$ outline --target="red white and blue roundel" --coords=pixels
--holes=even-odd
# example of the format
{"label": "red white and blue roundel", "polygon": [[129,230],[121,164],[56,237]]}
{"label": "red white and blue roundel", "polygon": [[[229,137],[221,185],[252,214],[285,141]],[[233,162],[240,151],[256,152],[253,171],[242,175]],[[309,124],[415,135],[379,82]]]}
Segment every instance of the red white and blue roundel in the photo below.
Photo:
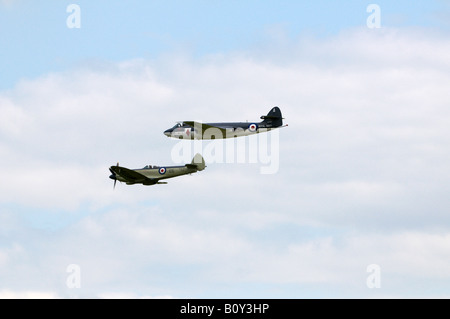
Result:
{"label": "red white and blue roundel", "polygon": [[258,129],[258,125],[254,123],[253,123],[249,125],[248,128],[250,132],[254,132]]}
{"label": "red white and blue roundel", "polygon": [[159,169],[159,174],[164,175],[166,172],[166,168],[162,167],[160,168]]}

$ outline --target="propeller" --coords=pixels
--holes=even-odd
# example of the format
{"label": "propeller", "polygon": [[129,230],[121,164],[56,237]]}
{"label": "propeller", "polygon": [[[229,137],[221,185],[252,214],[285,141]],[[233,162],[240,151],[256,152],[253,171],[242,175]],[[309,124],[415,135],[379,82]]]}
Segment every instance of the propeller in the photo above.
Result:
{"label": "propeller", "polygon": [[[113,190],[114,188],[115,190],[116,183],[117,181],[117,177],[115,172],[110,168],[111,169],[109,169],[112,174],[109,177],[114,180]],[[117,167],[119,167],[119,161],[117,164]]]}

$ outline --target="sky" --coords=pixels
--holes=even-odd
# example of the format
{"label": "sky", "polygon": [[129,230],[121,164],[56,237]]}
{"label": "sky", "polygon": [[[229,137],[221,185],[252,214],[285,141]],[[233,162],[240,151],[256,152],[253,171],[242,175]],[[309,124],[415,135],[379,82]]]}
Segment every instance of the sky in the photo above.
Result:
{"label": "sky", "polygon": [[[450,167],[450,90],[450,2],[444,1],[250,1],[52,1],[0,0],[0,161],[3,167],[0,182],[0,298],[448,298],[450,294]],[[288,127],[267,133],[225,141],[181,142],[166,137],[162,132],[181,120],[220,121],[256,121],[274,106],[279,106]],[[133,169],[149,165],[174,165],[187,163],[198,150],[205,157],[207,168],[202,172],[169,180],[168,184],[150,186],[117,184],[114,190],[108,167],[117,163]]]}

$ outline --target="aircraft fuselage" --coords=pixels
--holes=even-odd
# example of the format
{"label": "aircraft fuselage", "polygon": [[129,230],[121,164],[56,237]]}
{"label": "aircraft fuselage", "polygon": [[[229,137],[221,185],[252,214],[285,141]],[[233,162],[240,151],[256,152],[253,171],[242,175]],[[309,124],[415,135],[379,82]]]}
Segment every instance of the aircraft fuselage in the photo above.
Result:
{"label": "aircraft fuselage", "polygon": [[[141,174],[147,178],[152,179],[157,179],[159,180],[171,178],[197,172],[197,170],[193,168],[189,168],[185,166],[170,166],[166,167],[159,167],[136,169],[132,170]],[[135,184],[120,175],[120,170],[114,174],[116,179],[121,182],[125,182],[128,184]],[[114,176],[110,176],[110,178],[114,179]]]}
{"label": "aircraft fuselage", "polygon": [[193,121],[185,121],[177,123],[174,127],[167,129],[164,133],[166,136],[179,139],[222,139],[240,137],[269,131],[283,126],[283,119],[281,114],[281,110],[277,107],[273,107],[266,116],[261,116],[262,122],[231,122],[209,123],[201,123]]}
{"label": "aircraft fuselage", "polygon": [[109,169],[111,173],[110,178],[114,180],[114,188],[117,181],[124,182],[129,185],[138,184],[149,185],[162,184],[166,184],[166,182],[159,182],[162,180],[193,173],[204,170],[206,167],[203,157],[197,153],[189,164],[185,164],[184,166],[156,166],[148,165],[141,169],[130,169],[119,166],[118,162],[116,166],[111,166]]}
{"label": "aircraft fuselage", "polygon": [[184,123],[180,123],[174,127],[165,131],[164,134],[169,137],[181,139],[221,139],[252,135],[257,133],[270,131],[272,128],[260,123],[234,122],[228,123],[205,123],[204,126],[212,126],[205,129],[201,127],[191,126]]}

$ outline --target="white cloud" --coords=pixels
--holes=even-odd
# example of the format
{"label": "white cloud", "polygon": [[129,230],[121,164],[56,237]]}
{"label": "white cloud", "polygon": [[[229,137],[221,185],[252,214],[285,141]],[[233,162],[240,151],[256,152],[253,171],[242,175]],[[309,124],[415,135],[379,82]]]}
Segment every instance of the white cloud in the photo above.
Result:
{"label": "white cloud", "polygon": [[[20,291],[57,291],[53,296],[87,295],[105,297],[176,296],[201,294],[200,290],[188,291],[194,282],[208,291],[224,284],[260,283],[270,285],[293,285],[282,296],[291,296],[307,284],[328,284],[348,295],[372,296],[365,285],[367,265],[377,263],[383,271],[383,295],[405,295],[411,283],[428,287],[427,282],[448,281],[448,188],[449,124],[449,66],[450,42],[446,36],[415,31],[386,29],[378,32],[355,30],[329,39],[300,41],[294,44],[285,44],[284,50],[210,57],[198,61],[184,57],[163,57],[156,61],[134,60],[96,70],[88,68],[50,75],[19,83],[12,91],[0,93],[0,153],[4,168],[0,184],[0,202],[7,208],[0,216],[12,228],[0,227],[0,231],[15,242],[12,246],[0,245],[0,266],[4,271],[5,295]],[[139,167],[148,164],[171,164],[171,148],[179,142],[165,138],[162,132],[179,120],[229,121],[257,119],[275,105],[280,105],[289,127],[280,131],[280,169],[276,175],[261,175],[257,164],[209,164],[205,171],[151,187],[118,185],[113,192],[108,167],[118,161],[124,166]],[[67,291],[65,266],[78,263],[83,271],[81,291]],[[6,279],[17,277],[16,265],[24,275],[21,284]],[[54,220],[58,226],[48,235],[45,223]],[[30,232],[28,222],[38,228]],[[48,283],[55,288],[43,289]]]}
{"label": "white cloud", "polygon": [[[16,279],[18,274],[31,285],[43,287],[51,283],[54,290],[53,296],[114,298],[183,297],[182,290],[190,296],[198,294],[202,288],[212,292],[225,284],[232,286],[258,284],[267,286],[276,285],[289,285],[295,294],[302,288],[311,285],[326,285],[332,289],[339,289],[344,296],[370,297],[375,293],[382,295],[421,297],[428,294],[424,291],[407,287],[420,286],[424,289],[441,289],[448,285],[450,267],[448,257],[450,250],[449,232],[399,231],[391,234],[347,232],[335,234],[331,231],[321,235],[313,234],[324,230],[316,227],[312,236],[291,233],[285,234],[272,231],[279,226],[266,226],[257,230],[238,218],[223,223],[222,217],[216,220],[210,216],[193,212],[176,214],[146,209],[126,209],[84,219],[81,223],[64,230],[57,235],[58,241],[53,243],[52,238],[41,239],[36,251],[22,251],[19,259],[11,257],[11,261],[18,269],[4,269],[3,275]],[[79,264],[81,271],[81,289],[69,289],[65,284],[67,265],[73,263]],[[367,287],[367,265],[378,264],[381,270],[382,289],[375,292]],[[304,227],[293,227],[298,232],[311,231]],[[244,290],[238,296],[252,296],[251,292]],[[2,284],[12,286],[11,280],[5,277]],[[22,263],[37,255],[33,264]],[[274,235],[287,238],[286,242],[280,242]],[[337,296],[332,293],[323,292],[323,296]],[[443,296],[438,291],[431,296]],[[7,291],[23,291],[18,288]]]}
{"label": "white cloud", "polygon": [[171,296],[166,295],[160,296],[141,296],[137,295],[134,293],[112,293],[106,292],[108,293],[101,293],[98,297],[102,299],[173,299],[173,297]]}
{"label": "white cloud", "polygon": [[52,292],[30,291],[17,292],[13,291],[6,290],[2,290],[1,292],[0,290],[0,299],[56,299],[61,298],[58,295]]}

